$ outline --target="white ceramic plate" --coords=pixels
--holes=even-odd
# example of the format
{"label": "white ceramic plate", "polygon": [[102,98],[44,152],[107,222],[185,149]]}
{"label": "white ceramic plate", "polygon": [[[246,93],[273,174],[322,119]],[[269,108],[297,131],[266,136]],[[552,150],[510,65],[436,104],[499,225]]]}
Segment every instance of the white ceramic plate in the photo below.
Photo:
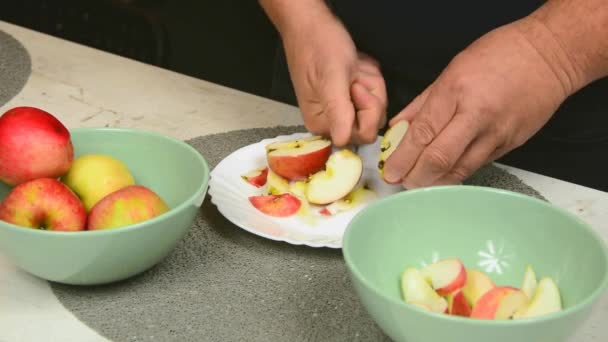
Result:
{"label": "white ceramic plate", "polygon": [[[307,133],[295,133],[295,134],[268,139],[244,147],[232,153],[218,164],[211,173],[209,188],[209,193],[211,200],[217,207],[221,214],[236,225],[249,232],[268,239],[285,242],[296,245],[304,245],[316,247],[341,248],[343,234],[347,225],[354,215],[369,203],[363,204],[330,217],[318,215],[312,222],[297,215],[286,218],[277,218],[266,215],[260,212],[250,204],[248,197],[265,194],[266,187],[257,188],[244,181],[240,176],[251,170],[267,166],[265,154],[265,146],[271,142],[291,140],[311,136]],[[380,137],[374,144],[359,146],[357,153],[361,156],[364,166],[363,179],[371,189],[375,191],[378,199],[398,192],[403,190],[401,186],[386,184],[380,177],[376,168],[378,155],[380,147]],[[311,211],[317,212],[321,207],[313,207]]]}

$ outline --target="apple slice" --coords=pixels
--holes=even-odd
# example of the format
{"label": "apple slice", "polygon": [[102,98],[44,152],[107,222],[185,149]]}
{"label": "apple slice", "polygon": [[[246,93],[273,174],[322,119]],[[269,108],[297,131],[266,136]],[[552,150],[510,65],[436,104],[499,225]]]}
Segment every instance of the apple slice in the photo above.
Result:
{"label": "apple slice", "polygon": [[344,197],[353,190],[358,183],[362,175],[363,165],[361,158],[351,150],[343,149],[332,154],[329,158],[326,164],[326,169],[318,172],[311,176],[308,185],[306,196],[309,202],[313,204],[324,205],[338,200]]}
{"label": "apple slice", "polygon": [[470,306],[474,307],[479,299],[481,297],[487,292],[496,286],[494,282],[484,273],[478,270],[472,269],[467,269],[467,279],[463,288],[462,287],[462,291]]}
{"label": "apple slice", "polygon": [[528,297],[528,298],[532,299],[538,285],[536,274],[530,265],[529,264],[526,268],[522,285],[521,289]]}
{"label": "apple slice", "polygon": [[385,163],[400,143],[402,139],[406,133],[409,127],[409,123],[406,119],[401,121],[399,121],[387,130],[384,136],[381,141],[381,150],[379,156],[378,168],[381,178],[383,175],[383,171]]}
{"label": "apple slice", "polygon": [[470,317],[476,319],[497,320],[512,319],[514,315],[528,304],[529,299],[522,291],[516,288],[507,286],[497,286],[488,291],[481,297],[473,308]]}
{"label": "apple slice", "polygon": [[301,139],[283,142],[278,142],[272,143],[266,146],[266,155],[269,168],[282,177],[288,180],[302,180],[319,171],[324,169],[327,161],[332,151],[332,146],[331,141],[320,136],[314,136]]}
{"label": "apple slice", "polygon": [[267,190],[268,194],[273,195],[279,195],[284,193],[288,193],[290,186],[287,180],[278,175],[271,170],[269,170],[267,174]]}
{"label": "apple slice", "polygon": [[262,195],[249,197],[250,203],[259,211],[267,215],[275,217],[288,217],[294,215],[299,209],[301,205],[301,201],[296,197],[288,193],[277,195]]}
{"label": "apple slice", "polygon": [[326,216],[332,216],[337,214],[341,212],[347,211],[360,205],[371,201],[377,197],[377,195],[374,191],[370,189],[364,184],[359,186],[354,190],[341,199],[332,203],[320,210],[319,214]]}
{"label": "apple slice", "polygon": [[472,309],[465,297],[462,290],[457,290],[451,293],[446,296],[448,303],[448,314],[453,315],[465,317],[470,317]]}
{"label": "apple slice", "polygon": [[267,166],[263,168],[259,168],[251,171],[245,174],[241,175],[242,180],[243,179],[250,184],[258,188],[259,188],[265,185],[267,181],[268,170]]}
{"label": "apple slice", "polygon": [[424,278],[420,271],[417,268],[409,267],[404,270],[401,279],[401,289],[403,297],[406,303],[418,303],[429,307],[431,311],[439,313],[445,313],[448,307],[446,299],[438,295]]}
{"label": "apple slice", "polygon": [[460,289],[465,285],[467,277],[467,273],[464,265],[458,258],[447,258],[431,264],[421,270],[422,274],[440,296],[445,296],[455,291]]}
{"label": "apple slice", "polygon": [[522,309],[515,314],[514,318],[527,318],[540,316],[562,310],[561,296],[557,285],[551,278],[545,277],[540,280],[532,298],[531,299],[528,306]]}

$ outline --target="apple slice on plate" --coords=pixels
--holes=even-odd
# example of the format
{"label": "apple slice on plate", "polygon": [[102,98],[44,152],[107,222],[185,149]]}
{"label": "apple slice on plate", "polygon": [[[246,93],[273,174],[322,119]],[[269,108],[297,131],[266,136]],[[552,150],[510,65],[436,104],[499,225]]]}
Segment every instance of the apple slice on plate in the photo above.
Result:
{"label": "apple slice on plate", "polygon": [[446,299],[437,294],[426,280],[418,269],[412,267],[408,267],[403,271],[401,279],[401,287],[402,295],[406,303],[410,304],[414,303],[428,307],[431,311],[439,313],[445,313],[448,308],[448,304]]}
{"label": "apple slice on plate", "polygon": [[279,195],[284,193],[288,193],[290,186],[288,181],[271,170],[269,170],[267,174],[267,193],[271,195]]}
{"label": "apple slice on plate", "polygon": [[489,291],[496,286],[494,282],[484,273],[478,270],[474,269],[467,269],[467,279],[463,288],[462,289],[463,294],[471,307],[474,307],[478,301],[485,293]]}
{"label": "apple slice on plate", "polygon": [[535,292],[538,285],[536,274],[530,265],[529,264],[526,268],[522,285],[521,289],[530,299],[532,298]]}
{"label": "apple slice on plate", "polygon": [[241,178],[250,184],[258,188],[259,188],[265,185],[267,181],[268,169],[267,167],[262,167],[264,168],[259,168],[251,171],[245,174],[241,175]]}
{"label": "apple slice on plate", "polygon": [[476,319],[499,320],[512,319],[514,315],[528,304],[529,299],[522,291],[516,288],[507,286],[497,286],[488,291],[481,297],[473,308],[470,317]]}
{"label": "apple slice on plate", "polygon": [[332,146],[331,141],[320,136],[311,137],[288,141],[271,143],[266,146],[266,157],[269,168],[278,175],[290,181],[297,180],[302,180],[319,171],[324,169],[327,161],[332,151]]}
{"label": "apple slice on plate", "polygon": [[361,158],[351,150],[343,149],[332,154],[327,161],[325,170],[320,171],[311,176],[307,186],[306,196],[309,202],[313,204],[324,205],[334,202],[344,197],[350,193],[360,181],[363,170],[363,164]]}
{"label": "apple slice on plate", "polygon": [[400,143],[402,139],[406,133],[409,127],[409,123],[406,119],[398,122],[387,130],[383,138],[382,138],[380,147],[381,149],[379,156],[378,168],[381,178],[383,175],[383,171],[385,163]]}
{"label": "apple slice on plate", "polygon": [[534,294],[531,299],[528,306],[520,310],[515,314],[514,318],[526,318],[540,316],[562,310],[562,306],[560,292],[557,285],[551,278],[545,277],[539,282]]}
{"label": "apple slice on plate", "polygon": [[326,216],[332,216],[337,214],[341,212],[347,211],[360,205],[371,201],[376,198],[377,198],[377,194],[373,190],[369,189],[366,185],[362,184],[343,198],[339,200],[328,205],[319,211],[320,214]]}
{"label": "apple slice on plate", "polygon": [[467,273],[464,265],[458,258],[448,258],[436,262],[424,267],[421,271],[426,280],[430,283],[437,293],[441,296],[445,296],[455,291],[460,289],[465,285],[467,277]]}
{"label": "apple slice on plate", "polygon": [[267,215],[275,217],[288,217],[294,215],[299,209],[301,205],[301,201],[296,197],[288,193],[277,195],[268,195],[250,196],[249,199],[250,203],[259,211]]}

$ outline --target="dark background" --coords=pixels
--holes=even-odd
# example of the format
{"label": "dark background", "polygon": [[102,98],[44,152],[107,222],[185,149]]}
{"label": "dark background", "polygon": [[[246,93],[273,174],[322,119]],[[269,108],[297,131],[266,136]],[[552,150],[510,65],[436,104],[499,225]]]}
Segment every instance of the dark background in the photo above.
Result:
{"label": "dark background", "polygon": [[96,48],[258,95],[270,98],[270,85],[278,35],[256,0],[87,0],[83,1],[69,0],[20,0],[7,2],[0,14],[2,20]]}

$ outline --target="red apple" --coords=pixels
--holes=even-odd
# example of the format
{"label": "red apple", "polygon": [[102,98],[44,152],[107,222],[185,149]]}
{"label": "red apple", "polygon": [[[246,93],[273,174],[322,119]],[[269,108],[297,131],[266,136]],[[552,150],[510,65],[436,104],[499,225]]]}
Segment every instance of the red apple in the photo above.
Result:
{"label": "red apple", "polygon": [[363,164],[360,156],[347,149],[343,149],[332,154],[327,161],[325,170],[320,171],[311,176],[307,188],[306,197],[311,204],[325,205],[336,201],[346,196],[355,189],[360,180],[363,170]]}
{"label": "red apple", "polygon": [[92,207],[89,213],[87,229],[94,230],[114,228],[121,227],[145,221],[151,219],[169,211],[169,207],[160,196],[150,189],[141,185],[130,185],[115,191],[105,196]]}
{"label": "red apple", "polygon": [[526,307],[529,300],[527,296],[520,290],[516,288],[507,286],[500,286],[492,288],[481,297],[473,308],[470,317],[476,319],[498,320],[511,319],[514,317],[515,313]]}
{"label": "red apple", "polygon": [[422,269],[422,272],[424,276],[431,284],[440,296],[445,296],[455,291],[460,289],[465,285],[467,277],[467,273],[464,265],[458,258],[449,258],[441,260],[429,265]]}
{"label": "red apple", "polygon": [[401,290],[402,296],[406,303],[410,304],[412,303],[421,304],[429,307],[431,311],[439,313],[445,313],[448,308],[448,304],[445,298],[438,295],[426,281],[421,273],[417,268],[409,267],[404,270],[401,276]]}
{"label": "red apple", "polygon": [[288,180],[302,180],[315,173],[325,168],[325,164],[329,157],[332,150],[331,141],[318,136],[283,142],[278,142],[272,143],[266,146],[267,161],[270,169],[280,176]]}
{"label": "red apple", "polygon": [[467,269],[467,279],[462,291],[470,306],[474,307],[479,299],[487,292],[496,286],[494,282],[484,273],[478,270],[474,269]]}
{"label": "red apple", "polygon": [[254,186],[258,188],[259,188],[265,185],[267,181],[268,169],[267,167],[263,167],[265,168],[261,168],[253,170],[241,176],[245,181]]}
{"label": "red apple", "polygon": [[69,169],[73,161],[73,147],[69,131],[59,120],[49,113],[40,109],[31,107],[16,107],[4,113],[0,118],[0,180],[10,186],[14,186],[38,178],[57,178],[63,176]]}
{"label": "red apple", "polygon": [[8,195],[0,203],[0,220],[24,227],[57,231],[79,231],[85,228],[87,215],[84,206],[78,197],[64,184],[54,178],[40,178],[22,183],[12,188]]}
{"label": "red apple", "polygon": [[449,294],[448,294],[446,298],[448,302],[448,313],[451,315],[461,316],[465,317],[469,317],[471,313],[471,307],[467,301],[462,291],[458,290]]}
{"label": "red apple", "polygon": [[287,192],[279,195],[262,195],[249,197],[250,203],[259,211],[267,215],[275,217],[288,217],[297,213],[301,205],[301,201],[296,197]]}

